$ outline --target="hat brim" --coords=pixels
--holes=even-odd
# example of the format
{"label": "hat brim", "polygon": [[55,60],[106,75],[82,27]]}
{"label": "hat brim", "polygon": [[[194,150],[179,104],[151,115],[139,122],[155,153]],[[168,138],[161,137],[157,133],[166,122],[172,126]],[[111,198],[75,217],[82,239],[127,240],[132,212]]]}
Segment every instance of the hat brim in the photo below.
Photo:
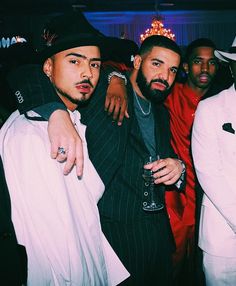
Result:
{"label": "hat brim", "polygon": [[100,33],[93,34],[89,33],[87,34],[73,34],[60,40],[55,41],[51,46],[47,46],[42,50],[38,52],[38,60],[42,63],[44,63],[46,59],[60,52],[73,48],[83,46],[96,46],[100,47],[101,57],[103,61],[112,60],[112,61],[125,63],[128,66],[132,66],[131,58],[135,56],[138,52],[138,45],[133,41],[126,39],[122,39],[114,37],[107,37]]}
{"label": "hat brim", "polygon": [[40,51],[38,51],[38,57],[40,61],[42,63],[47,59],[60,52],[73,48],[83,46],[96,46],[100,48],[101,56],[103,58],[107,51],[108,45],[108,37],[104,37],[95,35],[87,34],[88,35],[82,34],[83,35],[77,34],[76,36],[68,38],[62,41],[57,42],[55,45],[49,46]]}
{"label": "hat brim", "polygon": [[231,60],[236,61],[236,53],[223,52],[218,50],[215,50],[214,53],[217,58],[225,62],[229,62]]}

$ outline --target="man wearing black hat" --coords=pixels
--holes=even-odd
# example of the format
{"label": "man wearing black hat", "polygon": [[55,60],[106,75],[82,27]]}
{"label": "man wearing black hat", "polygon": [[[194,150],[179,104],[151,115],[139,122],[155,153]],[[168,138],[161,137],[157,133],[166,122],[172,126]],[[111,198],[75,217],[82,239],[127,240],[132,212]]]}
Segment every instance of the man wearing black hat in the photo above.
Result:
{"label": "man wearing black hat", "polygon": [[212,97],[201,101],[197,108],[193,126],[192,141],[192,148],[195,170],[204,193],[201,208],[201,212],[199,232],[199,246],[203,251],[203,268],[205,275],[207,286],[220,286],[227,285],[231,286],[236,285],[236,186],[236,178],[235,174],[236,164],[236,140],[235,136],[236,124],[236,115],[235,111],[236,101],[236,36],[228,52],[217,50],[214,52],[216,57],[229,64],[234,80],[234,84]]}
{"label": "man wearing black hat", "polygon": [[[26,247],[28,258],[28,278],[27,285],[107,285],[116,285],[127,278],[129,274],[102,233],[97,203],[104,192],[104,185],[91,162],[88,155],[85,136],[86,127],[80,122],[80,113],[76,110],[79,104],[84,104],[91,96],[98,82],[101,63],[101,53],[106,46],[106,38],[102,36],[77,14],[73,13],[69,15],[64,15],[54,18],[44,30],[45,47],[38,53],[43,64],[43,71],[50,80],[51,87],[65,105],[72,121],[83,142],[84,169],[83,176],[78,178],[74,167],[67,176],[63,175],[63,163],[59,164],[48,156],[50,145],[47,133],[48,123],[33,110],[24,115],[14,112],[2,127],[0,134],[0,151],[12,204],[12,217],[18,242]],[[57,152],[63,155],[70,151],[61,146]],[[18,97],[23,96],[18,92]]]}

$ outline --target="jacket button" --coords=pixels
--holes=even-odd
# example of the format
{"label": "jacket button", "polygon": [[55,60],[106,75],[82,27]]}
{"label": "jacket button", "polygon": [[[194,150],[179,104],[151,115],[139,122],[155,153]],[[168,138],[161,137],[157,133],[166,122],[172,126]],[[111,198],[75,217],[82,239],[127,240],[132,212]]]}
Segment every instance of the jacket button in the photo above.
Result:
{"label": "jacket button", "polygon": [[148,187],[149,185],[149,183],[147,182],[145,182],[145,186]]}
{"label": "jacket button", "polygon": [[148,192],[144,192],[144,196],[148,196]]}

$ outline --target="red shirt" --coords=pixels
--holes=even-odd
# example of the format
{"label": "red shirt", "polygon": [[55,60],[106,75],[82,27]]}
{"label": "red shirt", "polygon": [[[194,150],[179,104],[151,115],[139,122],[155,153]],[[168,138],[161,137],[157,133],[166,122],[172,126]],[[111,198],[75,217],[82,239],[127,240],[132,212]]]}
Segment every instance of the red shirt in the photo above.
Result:
{"label": "red shirt", "polygon": [[176,83],[173,88],[165,103],[170,113],[170,126],[172,134],[172,145],[175,152],[186,164],[186,186],[185,193],[170,192],[166,192],[166,202],[167,206],[173,209],[178,215],[182,217],[183,222],[188,225],[193,225],[195,222],[195,176],[193,168],[193,165],[190,153],[190,145],[191,133],[195,112],[198,104],[201,98],[185,83],[185,84]]}

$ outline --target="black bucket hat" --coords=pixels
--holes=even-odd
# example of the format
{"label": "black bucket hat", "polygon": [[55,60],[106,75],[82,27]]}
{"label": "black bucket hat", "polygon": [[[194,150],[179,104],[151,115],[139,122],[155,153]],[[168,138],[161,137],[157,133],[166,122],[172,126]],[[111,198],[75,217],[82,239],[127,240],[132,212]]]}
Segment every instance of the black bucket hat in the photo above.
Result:
{"label": "black bucket hat", "polygon": [[44,62],[48,58],[55,54],[68,49],[81,46],[98,46],[101,51],[101,55],[106,54],[106,47],[108,47],[108,38],[102,34],[91,25],[80,11],[72,11],[65,14],[52,18],[46,26],[45,26],[42,37],[43,37],[43,46],[38,52],[39,57],[40,61]]}

